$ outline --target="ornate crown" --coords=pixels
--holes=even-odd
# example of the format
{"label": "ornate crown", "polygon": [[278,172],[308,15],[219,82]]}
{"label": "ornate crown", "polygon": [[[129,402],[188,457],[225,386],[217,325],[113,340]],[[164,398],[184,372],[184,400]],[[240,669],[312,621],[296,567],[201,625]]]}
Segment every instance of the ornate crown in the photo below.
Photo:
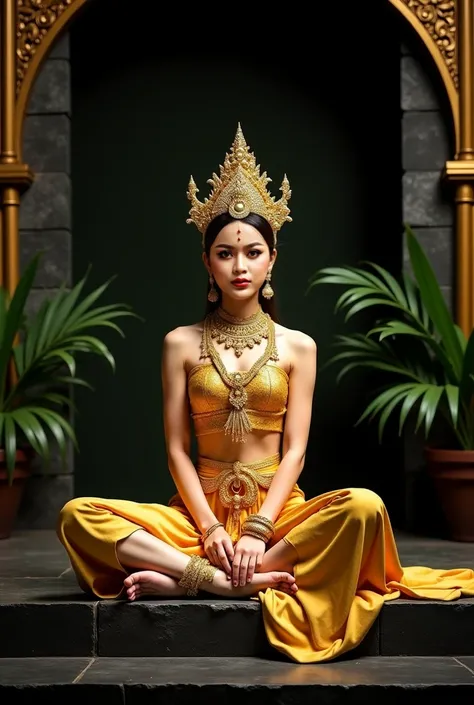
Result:
{"label": "ornate crown", "polygon": [[289,216],[290,210],[286,205],[292,194],[286,173],[281,186],[282,196],[277,202],[270,194],[266,187],[271,180],[264,171],[260,176],[260,168],[245,139],[239,122],[230,154],[226,153],[224,166],[220,165],[220,176],[214,173],[207,183],[213,186],[210,195],[201,202],[196,196],[199,190],[191,175],[188,187],[187,196],[192,205],[187,223],[194,223],[203,236],[211,220],[222,213],[227,212],[236,218],[244,218],[251,212],[259,214],[268,221],[273,231],[275,244],[277,233],[285,221],[293,222]]}

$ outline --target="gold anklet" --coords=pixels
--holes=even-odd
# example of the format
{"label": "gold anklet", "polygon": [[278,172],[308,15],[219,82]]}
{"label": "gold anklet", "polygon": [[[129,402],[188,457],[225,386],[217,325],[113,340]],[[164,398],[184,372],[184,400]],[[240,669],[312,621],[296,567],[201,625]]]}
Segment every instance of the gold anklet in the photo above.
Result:
{"label": "gold anklet", "polygon": [[178,584],[182,587],[186,588],[186,594],[189,596],[196,596],[202,582],[207,581],[211,583],[217,570],[217,567],[211,565],[208,559],[196,555],[192,555],[188,563]]}

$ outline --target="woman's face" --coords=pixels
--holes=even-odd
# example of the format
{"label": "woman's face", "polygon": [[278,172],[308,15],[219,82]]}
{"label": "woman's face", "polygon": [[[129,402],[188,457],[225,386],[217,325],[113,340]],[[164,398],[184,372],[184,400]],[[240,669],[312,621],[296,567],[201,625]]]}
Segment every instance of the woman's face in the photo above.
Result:
{"label": "woman's face", "polygon": [[237,221],[228,224],[219,232],[210,249],[209,258],[204,253],[204,260],[206,267],[223,293],[233,299],[246,299],[253,295],[257,294],[274,262],[276,255],[275,249],[271,256],[269,248],[259,231],[247,223]]}

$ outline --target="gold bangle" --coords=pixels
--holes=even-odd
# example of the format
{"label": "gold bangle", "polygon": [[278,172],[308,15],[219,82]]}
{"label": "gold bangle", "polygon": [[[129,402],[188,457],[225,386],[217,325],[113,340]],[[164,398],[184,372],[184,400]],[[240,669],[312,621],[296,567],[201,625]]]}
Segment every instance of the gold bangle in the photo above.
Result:
{"label": "gold bangle", "polygon": [[273,521],[266,517],[258,514],[252,514],[248,516],[247,520],[249,520],[260,523],[261,524],[269,529],[273,532],[274,532],[275,528],[274,523]]}
{"label": "gold bangle", "polygon": [[202,535],[201,537],[201,541],[203,542],[210,536],[213,531],[220,527],[222,527],[225,525],[221,522],[217,522],[206,530]]}
{"label": "gold bangle", "polygon": [[248,520],[243,523],[242,528],[242,535],[250,535],[263,540],[266,542],[273,536],[273,532],[269,529],[255,522],[254,522]]}
{"label": "gold bangle", "polygon": [[257,530],[254,530],[250,528],[249,528],[242,532],[242,536],[247,535],[258,539],[264,541],[266,544],[271,537],[267,536],[263,534]]}
{"label": "gold bangle", "polygon": [[269,519],[257,514],[252,514],[242,523],[242,535],[250,535],[265,541],[268,542],[275,532],[274,523]]}

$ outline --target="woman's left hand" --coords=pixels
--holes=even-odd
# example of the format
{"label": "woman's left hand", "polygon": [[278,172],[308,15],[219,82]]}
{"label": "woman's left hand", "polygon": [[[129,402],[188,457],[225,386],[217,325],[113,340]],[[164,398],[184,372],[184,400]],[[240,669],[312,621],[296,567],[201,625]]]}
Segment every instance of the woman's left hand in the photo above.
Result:
{"label": "woman's left hand", "polygon": [[251,581],[255,572],[259,572],[263,561],[263,557],[266,549],[266,545],[264,541],[248,535],[243,535],[234,547],[234,556],[232,564],[232,579],[234,587],[242,586]]}

